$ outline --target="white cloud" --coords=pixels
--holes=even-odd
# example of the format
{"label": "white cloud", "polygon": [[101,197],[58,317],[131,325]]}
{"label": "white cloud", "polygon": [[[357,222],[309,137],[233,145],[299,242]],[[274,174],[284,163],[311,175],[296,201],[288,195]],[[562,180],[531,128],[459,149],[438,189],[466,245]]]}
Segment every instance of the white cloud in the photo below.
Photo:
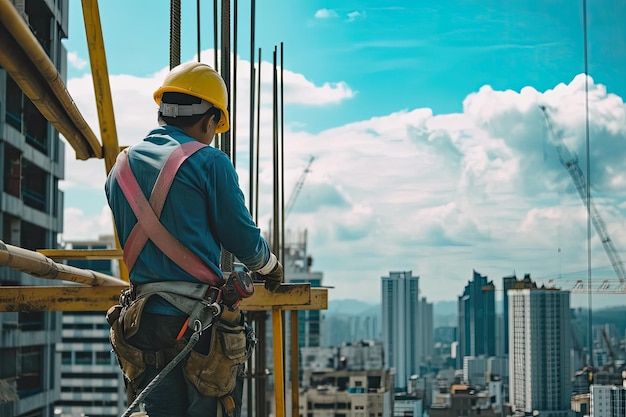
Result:
{"label": "white cloud", "polygon": [[79,55],[75,52],[68,52],[67,57],[69,63],[75,68],[79,70],[80,70],[84,69],[87,65],[87,61],[78,56]]}
{"label": "white cloud", "polygon": [[365,16],[365,12],[353,11],[347,14],[348,20],[348,22],[352,22],[358,19],[358,18],[362,18]]}
{"label": "white cloud", "polygon": [[101,212],[95,216],[87,216],[84,211],[79,208],[67,207],[64,211],[64,231],[62,237],[62,241],[70,241],[95,239],[102,235],[113,234],[112,218],[110,209],[107,206],[102,208]]}
{"label": "white cloud", "polygon": [[337,12],[331,9],[329,9],[324,8],[316,11],[314,17],[318,19],[323,19],[334,18],[338,17],[338,16]]}
{"label": "white cloud", "polygon": [[[421,276],[421,291],[431,300],[450,299],[459,294],[474,269],[499,283],[499,278],[517,271],[519,277],[528,272],[538,279],[586,270],[586,212],[567,172],[560,163],[538,104],[549,105],[555,129],[585,166],[584,81],[583,75],[544,92],[528,87],[518,91],[497,91],[487,85],[466,97],[461,114],[434,115],[430,109],[408,109],[315,133],[305,132],[299,120],[287,120],[285,136],[285,193],[287,200],[311,155],[316,156],[286,224],[289,230],[308,230],[308,250],[315,260],[312,269],[324,272],[325,285],[336,287],[328,293],[332,299],[356,298],[379,303],[380,277],[391,270],[408,269]],[[623,100],[589,79],[590,130],[592,137],[592,194],[617,249],[626,257],[626,213],[623,162],[626,158],[626,110]],[[150,77],[111,76],[120,143],[127,146],[138,141],[155,123],[151,94],[165,74],[166,69]],[[272,196],[271,140],[271,65],[263,63],[259,227],[268,229]],[[315,85],[302,74],[285,71],[286,103],[302,105],[336,104],[355,95],[348,85],[341,82]],[[248,110],[247,96],[249,64],[239,60],[238,143],[238,170],[243,191],[247,194]],[[104,174],[101,161],[77,162],[68,157],[65,193],[79,192],[87,187],[102,189]],[[97,237],[103,213],[92,221],[70,207],[66,214],[66,232],[77,238]],[[91,125],[97,126],[89,76],[69,81],[69,89]],[[593,231],[593,264],[612,277],[609,261]]]}

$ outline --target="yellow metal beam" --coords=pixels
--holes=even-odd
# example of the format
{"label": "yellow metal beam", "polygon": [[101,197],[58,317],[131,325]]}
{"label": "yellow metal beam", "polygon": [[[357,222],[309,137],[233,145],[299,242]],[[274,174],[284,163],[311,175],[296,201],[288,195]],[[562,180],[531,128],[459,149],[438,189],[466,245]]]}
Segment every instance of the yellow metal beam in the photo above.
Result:
{"label": "yellow metal beam", "polygon": [[0,0],[0,59],[0,64],[9,74],[47,120],[65,137],[76,153],[76,157],[83,160],[95,157],[102,158],[102,148],[97,138],[80,113],[69,93],[58,71],[24,20],[19,14],[10,0]]}
{"label": "yellow metal beam", "polygon": [[275,410],[275,415],[278,417],[285,417],[285,404],[284,369],[283,362],[284,364],[283,343],[283,329],[282,312],[279,307],[272,307],[272,324],[273,340],[280,343],[274,343],[273,349],[274,373]]}
{"label": "yellow metal beam", "polygon": [[36,252],[52,259],[59,260],[98,260],[121,259],[123,255],[123,251],[120,249],[72,249],[68,250],[64,249],[41,249]]}
{"label": "yellow metal beam", "polygon": [[[83,17],[85,28],[91,67],[93,84],[101,134],[106,173],[108,174],[114,165],[120,150],[116,127],[113,103],[111,91],[100,15],[97,0],[82,0]],[[120,275],[122,280],[129,282],[129,271],[123,260],[118,257]],[[121,248],[117,231],[113,223],[117,248]]]}
{"label": "yellow metal beam", "polygon": [[[129,286],[121,285],[119,286],[54,286],[48,287],[8,286],[2,287],[0,293],[0,312],[15,311],[105,311],[111,306],[118,303],[119,294]],[[262,284],[255,284],[255,293],[252,297],[242,300],[241,309],[245,311],[266,311],[278,308],[283,310],[304,309],[315,310],[326,309],[327,305],[316,303],[321,298],[317,295],[311,296],[322,289],[311,289],[309,284],[283,284],[277,293],[266,291]]]}
{"label": "yellow metal beam", "polygon": [[51,311],[106,311],[111,306],[117,304],[122,290],[128,288],[125,286],[89,287],[85,286],[35,287],[21,286],[17,287],[2,287],[0,294],[0,312]]}
{"label": "yellow metal beam", "polygon": [[93,82],[103,148],[106,172],[109,173],[116,160],[119,150],[119,146],[116,128],[105,50],[98,4],[97,0],[82,0],[83,16],[89,53]]}

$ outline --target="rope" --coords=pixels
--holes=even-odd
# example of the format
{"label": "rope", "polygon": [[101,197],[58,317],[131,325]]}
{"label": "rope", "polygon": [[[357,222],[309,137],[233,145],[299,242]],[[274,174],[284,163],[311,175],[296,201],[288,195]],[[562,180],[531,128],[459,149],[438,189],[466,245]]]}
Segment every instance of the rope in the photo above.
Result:
{"label": "rope", "polygon": [[180,40],[181,30],[181,0],[171,0],[170,5],[170,70],[180,64],[180,54],[181,44]]}
{"label": "rope", "polygon": [[141,392],[127,409],[121,417],[129,417],[131,414],[133,409],[139,405],[173,368],[190,352],[199,339],[200,335],[202,332],[202,326],[200,322],[196,320],[193,334],[192,334],[188,343],[180,353],[166,366],[153,379]]}

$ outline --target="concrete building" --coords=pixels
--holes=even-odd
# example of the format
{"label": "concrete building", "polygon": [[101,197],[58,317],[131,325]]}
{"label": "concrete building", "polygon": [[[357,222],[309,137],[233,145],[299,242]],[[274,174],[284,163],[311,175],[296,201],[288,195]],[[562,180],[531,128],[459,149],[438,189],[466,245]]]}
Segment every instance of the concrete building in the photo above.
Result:
{"label": "concrete building", "polygon": [[[323,272],[315,272],[311,270],[313,259],[307,252],[307,233],[306,230],[300,233],[290,233],[285,245],[284,264],[285,281],[291,283],[309,283],[312,288],[318,288],[322,286]],[[318,310],[303,310],[298,312],[298,344],[300,348],[305,347],[316,347],[321,346],[321,312]]]}
{"label": "concrete building", "polygon": [[[65,147],[58,134],[6,71],[0,67],[0,187],[2,194],[0,205],[0,235],[3,243],[31,250],[46,248],[57,248],[57,238],[63,229],[63,194],[57,185],[64,177]],[[61,339],[61,313],[57,312],[0,313],[0,416],[51,417],[54,411],[53,406],[60,393],[60,355],[56,353],[55,346]],[[16,9],[31,29],[35,37],[58,71],[62,80],[66,78],[67,53],[61,41],[68,34],[68,0],[31,0],[14,2]],[[0,268],[0,286],[34,285],[38,286],[59,285],[51,281],[37,278],[12,269]],[[2,48],[17,48],[3,43]]]}
{"label": "concrete building", "polygon": [[363,340],[352,344],[346,344],[336,347],[309,347],[301,348],[302,364],[302,369],[311,373],[320,372],[326,372],[340,369],[355,370],[379,370],[384,368],[384,355],[382,341]]}
{"label": "concrete building", "polygon": [[591,385],[590,402],[590,417],[611,417],[626,416],[626,387],[623,385],[597,385]]}
{"label": "concrete building", "polygon": [[457,367],[461,368],[463,364],[463,357],[468,356],[478,357],[482,355],[488,357],[496,355],[496,321],[495,298],[495,287],[492,281],[488,282],[486,277],[473,270],[473,278],[466,286],[462,295],[458,297],[458,329],[459,353],[457,357]]}
{"label": "concrete building", "polygon": [[300,407],[300,416],[315,417],[341,416],[346,417],[391,416],[393,409],[393,375],[390,370],[383,368],[383,347],[380,341],[364,341],[335,347],[306,347],[301,349],[303,379],[301,384]]}
{"label": "concrete building", "polygon": [[381,277],[383,344],[385,348],[385,365],[395,369],[395,385],[399,391],[406,391],[408,380],[411,375],[420,374],[422,366],[432,358],[434,350],[433,331],[433,308],[432,303],[428,303],[425,298],[420,298],[419,285],[419,276],[412,276],[412,271],[403,271],[401,272],[390,272],[388,277]]}
{"label": "concrete building", "polygon": [[437,402],[432,404],[429,410],[429,417],[435,417],[482,416],[493,417],[501,415],[493,408],[489,391],[481,390],[471,386],[458,384],[460,385],[451,385],[449,393],[445,394],[440,394]]}
{"label": "concrete building", "polygon": [[399,394],[394,397],[394,404],[393,417],[421,417],[423,414],[423,399],[413,395]]}
{"label": "concrete building", "polygon": [[365,371],[337,370],[329,372],[315,372],[305,371],[305,375],[299,401],[300,406],[299,411],[300,416],[313,417],[329,417],[333,416],[352,417],[381,416],[391,416],[394,408],[393,377],[389,370],[369,370]]}
{"label": "concrete building", "polygon": [[467,385],[485,387],[487,382],[488,358],[481,356],[481,357],[465,356],[463,362],[463,380]]}
{"label": "concrete building", "polygon": [[518,280],[514,274],[513,276],[509,276],[503,277],[502,281],[503,289],[503,324],[502,352],[504,356],[508,356],[509,352],[509,307],[508,290],[512,288]]}
{"label": "concrete building", "polygon": [[[55,406],[56,417],[79,417],[83,416],[114,417],[119,416],[126,408],[126,398],[123,377],[115,357],[112,352],[109,337],[110,327],[106,321],[104,311],[92,312],[63,312],[62,325],[62,343],[58,344],[57,349],[61,354],[61,395]],[[67,264],[119,277],[117,261],[107,260],[71,260]],[[93,241],[79,241],[67,242],[71,249],[110,249],[115,247],[114,236],[108,235]]]}
{"label": "concrete building", "polygon": [[508,291],[509,303],[509,367],[509,384],[510,388],[509,399],[516,414],[539,412],[539,415],[570,416],[571,405],[572,385],[570,375],[570,292],[554,289],[540,288],[526,275],[524,279],[518,282]]}

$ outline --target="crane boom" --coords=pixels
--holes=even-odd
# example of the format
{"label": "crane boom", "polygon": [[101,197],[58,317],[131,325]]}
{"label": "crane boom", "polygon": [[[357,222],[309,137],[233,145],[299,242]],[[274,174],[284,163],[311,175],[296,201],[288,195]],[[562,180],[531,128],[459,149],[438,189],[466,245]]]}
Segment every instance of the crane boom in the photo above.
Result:
{"label": "crane boom", "polygon": [[561,164],[564,166],[570,175],[583,202],[588,209],[589,215],[617,277],[621,283],[626,283],[626,271],[623,263],[609,235],[605,225],[594,203],[590,196],[588,202],[586,193],[587,183],[585,177],[578,163],[578,158],[566,145],[563,141],[557,141],[553,131],[549,116],[545,106],[540,106],[554,144],[558,153]]}
{"label": "crane boom", "polygon": [[286,206],[285,211],[285,217],[287,217],[293,208],[298,195],[304,183],[306,176],[310,171],[310,167],[316,157],[311,156],[307,165],[303,171],[300,177],[295,185],[291,195]]}

